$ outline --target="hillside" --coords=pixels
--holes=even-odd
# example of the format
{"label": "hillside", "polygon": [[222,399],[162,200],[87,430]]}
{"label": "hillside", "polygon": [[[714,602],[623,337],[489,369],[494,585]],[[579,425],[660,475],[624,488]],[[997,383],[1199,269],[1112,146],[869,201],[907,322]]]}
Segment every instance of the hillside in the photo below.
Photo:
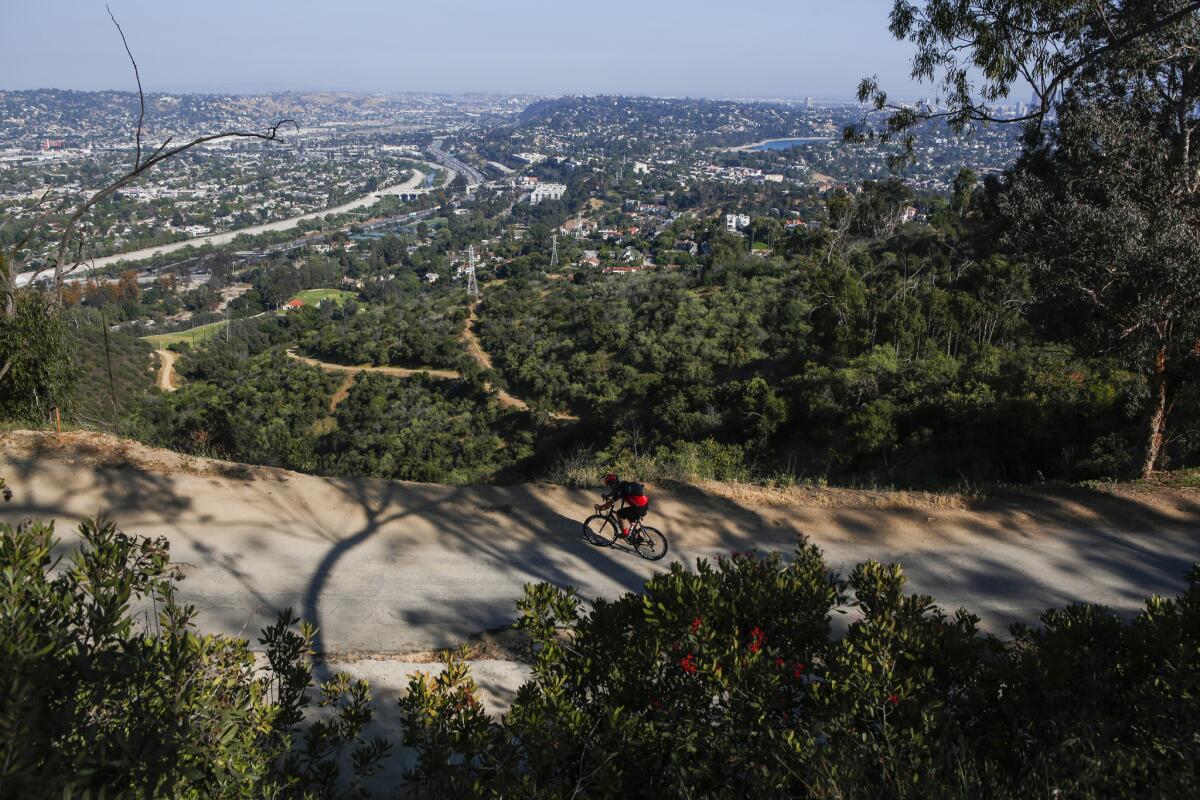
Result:
{"label": "hillside", "polygon": [[[579,521],[588,515],[598,491],[538,484],[457,487],[366,479],[333,479],[185,456],[101,434],[69,433],[59,442],[45,434],[19,431],[0,434],[0,471],[17,495],[2,516],[55,518],[64,535],[79,517],[105,511],[131,532],[167,536],[186,575],[182,600],[198,605],[201,625],[227,633],[251,633],[289,604],[323,628],[319,648],[327,652],[408,653],[446,646],[510,622],[524,582],[542,580],[578,586],[586,596],[612,596],[635,588],[658,567],[625,553],[591,547],[580,539]],[[1178,590],[1200,522],[1200,490],[1116,486],[1105,492],[1082,489],[1022,491],[983,500],[904,493],[796,489],[787,491],[710,483],[703,488],[680,485],[654,486],[652,520],[670,537],[671,557],[686,561],[736,550],[790,550],[797,533],[810,536],[839,570],[869,558],[901,561],[915,589],[930,593],[946,606],[968,605],[995,631],[1016,619],[1033,620],[1046,607],[1083,599],[1132,611],[1151,593]]]}

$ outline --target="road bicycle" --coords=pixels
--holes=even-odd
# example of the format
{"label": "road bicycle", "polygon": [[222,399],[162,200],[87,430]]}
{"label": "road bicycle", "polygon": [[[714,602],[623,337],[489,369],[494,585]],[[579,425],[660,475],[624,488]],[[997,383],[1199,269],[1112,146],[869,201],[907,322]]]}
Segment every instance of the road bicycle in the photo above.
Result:
{"label": "road bicycle", "polygon": [[[614,509],[610,508],[606,512],[594,514],[586,519],[583,524],[585,538],[599,545],[612,546],[620,539],[642,558],[653,561],[662,559],[668,551],[668,543],[666,537],[657,529],[643,525],[642,520],[635,520],[630,526],[628,537],[621,537],[621,522]],[[594,509],[599,513],[603,507],[598,505]]]}

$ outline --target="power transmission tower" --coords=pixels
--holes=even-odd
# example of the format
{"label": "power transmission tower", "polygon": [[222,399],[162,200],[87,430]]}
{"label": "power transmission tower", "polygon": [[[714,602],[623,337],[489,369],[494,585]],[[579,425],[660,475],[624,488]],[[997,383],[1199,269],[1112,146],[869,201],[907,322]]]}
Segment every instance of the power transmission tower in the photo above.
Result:
{"label": "power transmission tower", "polygon": [[472,244],[468,250],[468,265],[466,269],[467,281],[467,292],[469,296],[478,297],[479,293],[476,276],[474,249]]}
{"label": "power transmission tower", "polygon": [[557,244],[557,234],[552,234],[552,250],[549,268],[552,269],[559,266],[559,260]]}

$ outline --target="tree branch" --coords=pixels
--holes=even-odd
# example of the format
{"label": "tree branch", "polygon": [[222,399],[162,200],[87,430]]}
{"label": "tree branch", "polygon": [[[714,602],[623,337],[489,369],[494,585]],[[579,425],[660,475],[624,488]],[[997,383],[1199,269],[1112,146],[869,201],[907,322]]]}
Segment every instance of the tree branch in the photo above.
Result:
{"label": "tree branch", "polygon": [[135,162],[134,167],[135,169],[141,164],[142,137],[145,111],[145,100],[137,63],[133,56],[122,28],[115,18],[110,8],[106,3],[106,9],[121,38],[127,54],[133,67],[138,88],[139,104],[139,114],[135,138],[136,143]]}
{"label": "tree branch", "polygon": [[[845,138],[858,141],[869,136],[885,140],[926,120],[950,118],[950,124],[961,130],[973,122],[1007,124],[1025,122],[1041,123],[1049,112],[1055,97],[1074,76],[1097,61],[1200,12],[1200,1],[1191,0],[1171,12],[1120,35],[1100,3],[1096,3],[1091,24],[1108,32],[1108,42],[1094,47],[1081,32],[1079,47],[1066,48],[1057,39],[1076,26],[1053,25],[1028,27],[979,4],[958,11],[960,18],[971,18],[971,25],[954,18],[942,19],[907,3],[903,17],[893,10],[890,30],[897,39],[909,38],[919,45],[913,60],[913,78],[934,82],[937,69],[943,69],[942,85],[950,94],[953,108],[945,113],[891,105],[875,79],[864,80],[859,89],[859,101],[872,104],[859,124],[846,127]],[[983,89],[984,101],[1008,96],[1014,71],[1033,86],[1038,102],[1034,112],[1016,117],[999,118],[987,112],[987,106],[970,98],[971,86],[967,78],[967,66],[998,72]],[[863,133],[871,116],[883,111],[891,111],[886,131]],[[965,66],[956,55],[962,48],[963,30],[968,31],[976,56]],[[1002,70],[995,62],[1000,52],[1013,62]],[[1015,34],[1022,41],[1010,41]],[[1068,58],[1072,49],[1076,57]]]}
{"label": "tree branch", "polygon": [[[278,130],[285,125],[298,126],[294,119],[285,119],[276,123],[265,132],[229,131],[201,136],[170,149],[164,149],[170,139],[158,148],[152,156],[142,161],[140,165],[100,190],[76,208],[64,227],[54,267],[56,292],[61,290],[63,277],[78,268],[81,262],[77,260],[71,267],[64,269],[67,250],[78,222],[91,208],[119,191],[158,164],[196,146],[225,138],[243,138],[275,141],[278,137]],[[35,275],[48,271],[46,266]]]}

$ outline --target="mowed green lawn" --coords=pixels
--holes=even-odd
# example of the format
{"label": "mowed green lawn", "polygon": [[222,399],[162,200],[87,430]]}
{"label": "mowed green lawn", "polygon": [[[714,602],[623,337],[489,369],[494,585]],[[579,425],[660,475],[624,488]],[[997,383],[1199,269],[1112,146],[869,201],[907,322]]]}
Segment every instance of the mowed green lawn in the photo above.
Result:
{"label": "mowed green lawn", "polygon": [[156,349],[165,349],[171,345],[185,342],[194,346],[200,345],[216,336],[229,322],[224,320],[177,332],[141,337]]}
{"label": "mowed green lawn", "polygon": [[337,289],[312,289],[302,291],[295,295],[291,300],[299,300],[307,305],[317,305],[323,301],[328,300],[340,305],[355,297],[355,293]]}

